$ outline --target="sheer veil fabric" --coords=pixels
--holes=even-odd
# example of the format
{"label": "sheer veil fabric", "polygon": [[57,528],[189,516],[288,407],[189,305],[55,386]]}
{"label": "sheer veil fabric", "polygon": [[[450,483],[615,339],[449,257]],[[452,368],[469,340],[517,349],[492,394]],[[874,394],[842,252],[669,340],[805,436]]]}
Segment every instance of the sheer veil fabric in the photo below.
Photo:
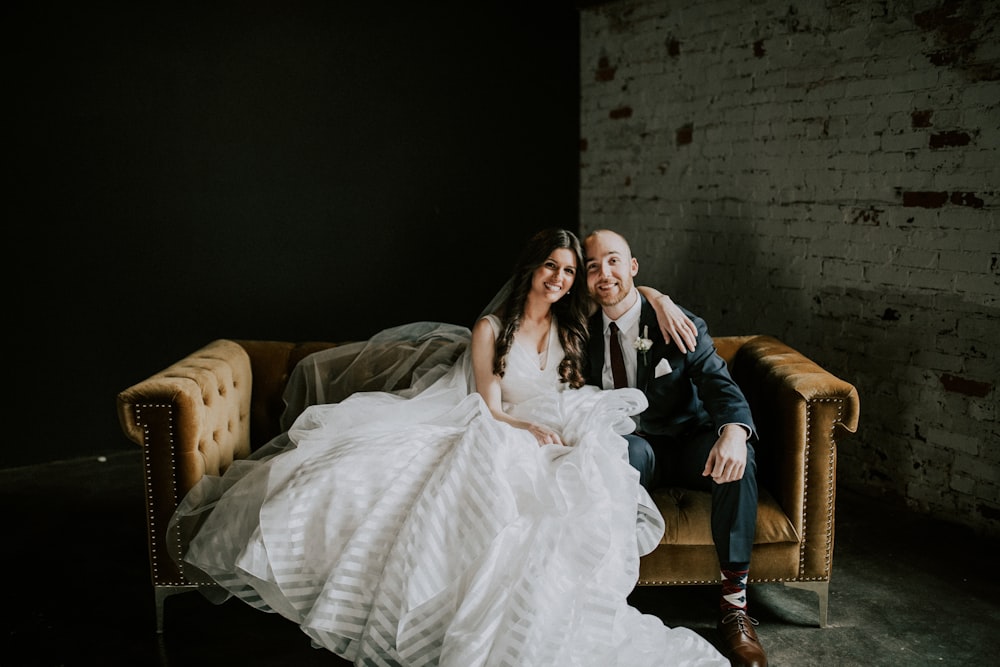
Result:
{"label": "sheer veil fabric", "polygon": [[[234,463],[222,477],[206,477],[183,500],[171,528],[193,535],[181,562],[189,578],[203,577],[220,585],[220,592],[295,621],[314,643],[360,665],[465,667],[729,665],[710,643],[688,628],[667,628],[659,619],[630,607],[626,599],[637,579],[639,557],[656,547],[664,530],[662,518],[627,460],[626,434],[647,402],[640,390],[567,389],[558,382],[557,368],[563,352],[554,333],[542,365],[534,351],[512,346],[501,388],[511,413],[558,428],[568,446],[539,446],[530,433],[495,420],[473,387],[467,327],[420,321],[387,330],[363,342],[338,347],[307,357],[294,371],[286,392],[288,430],[247,460]],[[412,372],[415,379],[407,389],[396,388]]]}

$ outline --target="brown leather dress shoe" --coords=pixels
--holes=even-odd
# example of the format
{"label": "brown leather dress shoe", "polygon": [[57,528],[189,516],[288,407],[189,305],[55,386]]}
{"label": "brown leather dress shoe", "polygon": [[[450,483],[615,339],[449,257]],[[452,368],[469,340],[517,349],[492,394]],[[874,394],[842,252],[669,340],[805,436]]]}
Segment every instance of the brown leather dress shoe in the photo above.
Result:
{"label": "brown leather dress shoe", "polygon": [[719,618],[718,627],[725,653],[734,667],[767,667],[767,656],[758,638],[754,627],[759,622],[748,616],[745,610],[728,610]]}

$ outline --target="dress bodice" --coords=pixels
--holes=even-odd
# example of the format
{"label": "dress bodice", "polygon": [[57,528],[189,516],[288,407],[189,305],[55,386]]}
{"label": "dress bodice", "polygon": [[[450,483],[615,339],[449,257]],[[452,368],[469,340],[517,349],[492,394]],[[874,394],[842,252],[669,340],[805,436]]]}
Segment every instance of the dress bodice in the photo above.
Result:
{"label": "dress bodice", "polygon": [[[505,373],[500,382],[504,410],[545,393],[551,393],[554,386],[561,390],[566,386],[559,378],[559,365],[564,356],[564,351],[559,340],[557,323],[554,316],[548,334],[548,340],[545,351],[540,354],[515,340],[508,354]],[[486,319],[491,323],[496,337],[500,334],[500,319],[494,315],[487,315]]]}

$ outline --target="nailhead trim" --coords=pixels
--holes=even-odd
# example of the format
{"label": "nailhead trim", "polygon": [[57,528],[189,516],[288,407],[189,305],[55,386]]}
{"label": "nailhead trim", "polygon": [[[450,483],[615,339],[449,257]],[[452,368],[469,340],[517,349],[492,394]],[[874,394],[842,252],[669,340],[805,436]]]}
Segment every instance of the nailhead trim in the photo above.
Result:
{"label": "nailhead trim", "polygon": [[[801,520],[802,526],[803,538],[800,542],[800,560],[799,575],[793,579],[783,578],[772,578],[762,579],[750,577],[749,582],[756,583],[779,583],[787,581],[820,582],[828,581],[830,576],[832,556],[831,550],[835,508],[834,501],[835,485],[831,485],[828,491],[826,525],[826,541],[824,557],[824,577],[806,577],[802,575],[805,568],[805,560],[807,524],[807,508],[809,484],[808,467],[803,471],[804,489],[804,500]],[[837,403],[837,416],[831,427],[830,438],[832,446],[828,460],[828,475],[832,480],[835,470],[836,440],[834,436],[837,424],[842,423],[845,400],[837,396],[807,400],[806,421],[806,437],[804,461],[808,461],[811,445],[811,424],[813,420],[813,407],[819,403]],[[718,583],[719,580],[696,579],[667,581],[646,579],[638,582],[638,585],[704,585]]]}
{"label": "nailhead trim", "polygon": [[[808,528],[807,524],[809,489],[808,467],[803,470],[804,491],[803,495],[802,522],[803,538],[800,544],[800,554],[799,581],[820,580],[827,580],[830,575],[832,556],[832,540],[834,517],[834,502],[835,484],[831,485],[827,493],[826,540],[824,558],[824,566],[825,578],[808,578],[801,576],[805,568],[805,557]],[[834,479],[835,471],[836,440],[834,436],[836,425],[842,422],[844,399],[835,397],[826,397],[807,401],[806,420],[806,432],[805,455],[804,461],[808,462],[810,458],[811,438],[811,428],[814,406],[819,403],[837,403],[837,417],[831,425],[830,438],[831,445],[829,454],[827,475],[829,479]]]}
{"label": "nailhead trim", "polygon": [[[158,586],[169,585],[191,585],[184,576],[183,563],[176,563],[181,575],[181,581],[161,582],[156,539],[157,531],[152,500],[153,494],[148,423],[142,419],[142,409],[158,409],[167,410],[168,434],[171,461],[170,468],[170,479],[174,506],[178,505],[176,474],[176,453],[174,423],[174,406],[170,404],[135,404],[135,414],[136,422],[143,428],[145,486],[146,490],[146,501],[147,517],[149,524],[150,556],[154,585]],[[179,532],[177,538],[177,548],[179,554],[181,545]]]}
{"label": "nailhead trim", "polygon": [[[707,585],[720,583],[721,579],[701,579],[679,580],[657,580],[643,579],[636,582],[637,586],[667,586],[690,585]],[[800,582],[825,582],[829,581],[829,577],[805,577],[783,578],[756,578],[750,575],[748,579],[748,583],[769,583]]]}
{"label": "nailhead trim", "polygon": [[802,477],[803,475],[803,500],[801,520],[802,530],[802,538],[800,541],[800,559],[798,575],[802,577],[805,567],[805,548],[808,536],[809,482],[809,470],[808,463],[810,459],[811,441],[811,427],[813,416],[813,405],[812,401],[807,401],[806,408],[805,442]]}

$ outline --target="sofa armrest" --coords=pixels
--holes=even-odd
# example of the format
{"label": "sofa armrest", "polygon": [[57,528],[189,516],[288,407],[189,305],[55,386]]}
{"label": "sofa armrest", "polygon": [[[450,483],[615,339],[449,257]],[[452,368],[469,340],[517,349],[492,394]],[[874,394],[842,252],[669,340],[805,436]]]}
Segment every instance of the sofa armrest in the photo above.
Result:
{"label": "sofa armrest", "polygon": [[252,391],[252,376],[249,356],[242,346],[231,340],[217,340],[154,375],[119,393],[117,400],[119,420],[124,433],[134,442],[145,447],[165,445],[175,461],[177,480],[184,492],[205,474],[221,474],[235,458],[244,458],[250,451],[249,415]]}
{"label": "sofa armrest", "polygon": [[731,371],[750,403],[760,438],[757,449],[758,479],[772,494],[792,522],[803,546],[800,556],[800,578],[828,579],[832,558],[836,481],[837,437],[857,430],[859,415],[859,399],[855,386],[838,378],[786,344],[770,336],[753,336],[744,342],[734,356]]}
{"label": "sofa armrest", "polygon": [[165,543],[167,524],[180,500],[195,483],[207,474],[220,475],[233,460],[247,456],[250,450],[250,431],[249,422],[252,388],[251,360],[244,348],[234,341],[216,340],[160,372],[119,393],[117,397],[117,410],[121,428],[128,438],[142,447],[143,451],[149,543],[154,585],[180,585],[188,583],[171,560]]}

